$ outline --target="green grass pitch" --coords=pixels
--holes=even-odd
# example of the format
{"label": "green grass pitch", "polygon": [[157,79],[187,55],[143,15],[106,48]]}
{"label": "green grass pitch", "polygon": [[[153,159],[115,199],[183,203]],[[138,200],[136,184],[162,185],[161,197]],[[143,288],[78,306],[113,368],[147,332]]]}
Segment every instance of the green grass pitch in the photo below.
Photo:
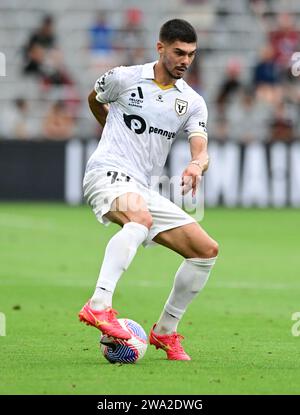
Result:
{"label": "green grass pitch", "polygon": [[[192,362],[172,362],[166,360],[164,352],[149,346],[144,359],[134,365],[111,365],[103,358],[98,348],[99,332],[78,322],[77,313],[93,291],[106,243],[117,229],[115,225],[105,228],[98,224],[88,206],[70,207],[57,204],[17,204],[1,203],[0,208],[0,311],[6,315],[6,336],[0,336],[0,394],[95,394],[99,395],[130,394],[299,394],[300,364],[299,356],[300,338],[292,335],[292,314],[300,310],[299,247],[300,211],[287,209],[277,210],[207,209],[202,225],[220,244],[220,255],[206,287],[189,308],[178,329],[185,337],[183,345],[192,358]],[[163,247],[140,248],[135,259],[120,281],[114,299],[114,307],[120,311],[120,317],[127,317],[140,322],[147,332],[158,317],[171,288],[174,275],[182,260],[179,256]]]}

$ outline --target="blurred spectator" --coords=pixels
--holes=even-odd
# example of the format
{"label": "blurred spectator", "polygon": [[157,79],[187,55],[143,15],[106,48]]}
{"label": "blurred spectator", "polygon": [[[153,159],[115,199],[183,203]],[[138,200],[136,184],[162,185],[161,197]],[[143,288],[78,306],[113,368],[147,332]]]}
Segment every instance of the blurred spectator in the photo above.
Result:
{"label": "blurred spectator", "polygon": [[5,108],[5,110],[1,113],[0,128],[1,133],[5,138],[20,139],[26,139],[33,138],[35,134],[34,127],[32,122],[29,117],[29,108],[28,103],[25,99],[21,98],[17,98],[13,103],[13,104]]}
{"label": "blurred spectator", "polygon": [[72,113],[72,116],[76,116],[79,110],[80,100],[78,91],[76,85],[64,63],[62,50],[57,49],[53,49],[46,52],[39,44],[32,44],[30,55],[31,60],[24,69],[24,74],[34,74],[39,80],[42,92],[47,93],[50,99],[59,99],[64,101],[69,109]]}
{"label": "blurred spectator", "polygon": [[53,19],[51,15],[45,15],[40,25],[35,32],[32,33],[29,39],[24,48],[24,60],[23,71],[25,74],[29,74],[40,75],[42,71],[42,66],[46,51],[53,49],[56,45],[56,38],[54,32],[54,24]]}
{"label": "blurred spectator", "polygon": [[74,119],[71,117],[62,101],[58,101],[52,105],[45,117],[42,128],[42,134],[44,138],[55,140],[66,140],[72,138],[75,130],[75,126]]}
{"label": "blurred spectator", "polygon": [[113,30],[107,20],[107,15],[103,12],[98,12],[95,22],[89,30],[90,40],[90,49],[93,53],[98,54],[98,53],[102,54],[106,54],[110,53],[113,49]]}
{"label": "blurred spectator", "polygon": [[52,16],[50,15],[45,15],[42,20],[40,25],[37,29],[30,37],[26,48],[30,48],[33,44],[38,44],[44,48],[46,49],[50,49],[55,47],[56,45],[56,37],[54,31],[54,21]]}
{"label": "blurred spectator", "polygon": [[260,55],[260,59],[255,66],[253,72],[253,81],[256,92],[259,97],[264,100],[271,103],[276,103],[281,99],[282,95],[282,88],[280,84],[280,72],[279,68],[277,64],[274,60],[274,50],[272,45],[268,44],[262,48]]}
{"label": "blurred spectator", "polygon": [[252,88],[244,88],[240,96],[230,107],[228,111],[228,124],[229,138],[242,143],[247,144],[254,142],[263,142],[267,140],[268,136],[268,130],[271,114],[271,107],[264,103],[257,100]]}
{"label": "blurred spectator", "polygon": [[235,59],[233,59],[227,64],[225,78],[222,83],[219,89],[216,100],[217,107],[220,112],[225,112],[226,106],[233,97],[240,89],[242,85],[240,78],[241,72],[241,65],[239,61]]}
{"label": "blurred spectator", "polygon": [[145,44],[143,22],[143,15],[141,10],[137,8],[131,8],[126,11],[124,27],[120,30],[119,37],[117,41],[116,46],[119,51],[123,53],[123,60],[122,64],[127,65],[131,65],[140,64],[145,62],[145,57],[146,53],[145,49],[143,45]]}
{"label": "blurred spectator", "polygon": [[248,5],[250,9],[255,15],[262,16],[266,11],[266,4],[265,0],[248,0]]}
{"label": "blurred spectator", "polygon": [[259,18],[263,18],[267,16],[267,15],[271,13],[271,10],[273,5],[271,4],[275,1],[273,0],[248,0],[248,4],[250,11],[251,11]]}
{"label": "blurred spectator", "polygon": [[52,86],[75,85],[71,77],[71,76],[67,70],[63,59],[63,55],[61,51],[56,48],[47,54],[44,61],[42,82],[44,87],[47,89]]}
{"label": "blurred spectator", "polygon": [[284,75],[289,77],[290,73],[291,57],[293,53],[299,50],[300,44],[300,32],[296,29],[293,17],[287,13],[282,13],[278,15],[278,27],[274,30],[270,32],[270,41],[274,49],[274,60],[279,66],[281,70]]}
{"label": "blurred spectator", "polygon": [[37,33],[32,36],[29,42],[29,45],[27,49],[26,60],[23,71],[26,74],[32,74],[37,75],[45,86],[52,86],[69,85],[73,84],[71,77],[67,71],[63,61],[63,54],[61,50],[53,47],[54,45],[54,38],[52,32],[52,18],[48,16],[44,19],[44,23]]}
{"label": "blurred spectator", "polygon": [[273,142],[281,141],[282,142],[292,142],[295,138],[295,128],[297,120],[297,114],[295,110],[295,107],[284,101],[282,101],[276,105],[274,112],[273,117],[270,123],[270,141]]}
{"label": "blurred spectator", "polygon": [[44,48],[37,43],[33,43],[28,49],[27,52],[26,57],[23,68],[23,73],[26,75],[32,75],[40,77],[42,77],[44,73],[44,68],[43,68],[45,56],[45,52]]}
{"label": "blurred spectator", "polygon": [[89,67],[90,77],[92,80],[100,75],[98,74],[104,73],[113,67],[118,66],[123,63],[122,56],[118,53],[117,48],[118,39],[117,32],[109,21],[108,14],[102,11],[97,13],[95,20],[88,30],[89,41],[88,48],[89,55],[87,57]]}
{"label": "blurred spectator", "polygon": [[254,68],[254,84],[256,87],[260,85],[265,85],[265,84],[273,86],[279,83],[280,81],[279,69],[278,66],[274,60],[274,55],[275,57],[274,50],[272,45],[267,45],[262,48],[260,55],[260,59],[257,63]]}
{"label": "blurred spectator", "polygon": [[225,76],[220,86],[216,96],[215,105],[211,108],[208,125],[211,137],[219,142],[226,142],[229,137],[229,131],[228,112],[232,103],[236,101],[238,95],[242,87],[242,83],[240,79],[241,73],[241,63],[235,58],[229,61],[225,70]]}

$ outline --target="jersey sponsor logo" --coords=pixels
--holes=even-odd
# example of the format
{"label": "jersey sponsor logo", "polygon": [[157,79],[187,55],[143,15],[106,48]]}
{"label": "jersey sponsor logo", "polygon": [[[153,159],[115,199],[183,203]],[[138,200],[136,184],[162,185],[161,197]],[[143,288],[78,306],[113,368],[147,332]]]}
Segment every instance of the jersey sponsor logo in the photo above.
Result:
{"label": "jersey sponsor logo", "polygon": [[145,120],[141,117],[137,115],[131,115],[123,114],[123,118],[127,127],[131,130],[135,132],[137,134],[143,134],[146,129],[146,124]]}
{"label": "jersey sponsor logo", "polygon": [[188,106],[188,102],[177,98],[175,102],[175,107],[176,113],[180,116],[184,115],[187,111]]}
{"label": "jersey sponsor logo", "polygon": [[[143,94],[142,89],[141,87],[137,87],[138,94],[140,99],[143,99],[144,98]],[[133,92],[131,95],[131,97],[135,97],[137,95]]]}
{"label": "jersey sponsor logo", "polygon": [[[141,134],[145,132],[147,127],[145,120],[141,117],[137,115],[131,115],[123,114],[123,118],[126,125],[129,129],[133,131],[137,134]],[[149,129],[149,134],[153,133],[156,134],[160,135],[169,139],[175,138],[176,132],[173,132],[156,127],[150,126]]]}
{"label": "jersey sponsor logo", "polygon": [[136,92],[132,92],[129,98],[129,106],[133,106],[135,107],[142,108],[143,101],[144,95],[143,97],[143,92],[141,87],[137,87],[137,94]]}
{"label": "jersey sponsor logo", "polygon": [[150,126],[149,130],[149,134],[152,133],[158,134],[164,136],[162,137],[166,137],[168,139],[175,138],[176,133],[175,132],[171,132],[167,130],[165,130],[155,127]]}

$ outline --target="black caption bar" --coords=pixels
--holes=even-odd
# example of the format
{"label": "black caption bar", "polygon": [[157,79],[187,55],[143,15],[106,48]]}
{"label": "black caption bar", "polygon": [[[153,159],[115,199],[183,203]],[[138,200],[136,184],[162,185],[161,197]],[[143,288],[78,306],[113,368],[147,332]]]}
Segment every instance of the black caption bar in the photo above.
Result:
{"label": "black caption bar", "polygon": [[68,396],[56,395],[2,395],[0,398],[0,407],[3,414],[10,413],[15,409],[22,409],[22,413],[41,414],[45,412],[52,414],[59,413],[64,410],[68,413],[85,415],[94,414],[141,414],[151,412],[158,412],[169,413],[174,411],[177,413],[186,413],[190,412],[202,414],[224,414],[229,412],[231,414],[240,414],[246,411],[254,412],[266,408],[269,412],[273,409],[277,411],[284,411],[287,407],[296,406],[300,407],[300,396],[296,395],[269,395],[265,396],[259,395],[182,395],[178,396],[162,395],[148,395],[144,396],[136,395],[115,395],[107,396],[85,395]]}

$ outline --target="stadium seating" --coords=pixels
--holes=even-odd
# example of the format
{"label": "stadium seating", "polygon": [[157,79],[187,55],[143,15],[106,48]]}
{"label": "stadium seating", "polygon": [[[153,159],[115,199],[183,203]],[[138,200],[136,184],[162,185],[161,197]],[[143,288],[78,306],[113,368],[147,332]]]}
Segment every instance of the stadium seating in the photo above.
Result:
{"label": "stadium seating", "polygon": [[[45,12],[54,16],[58,45],[63,53],[65,64],[75,81],[82,103],[82,109],[78,115],[79,135],[84,137],[92,131],[87,125],[91,119],[85,104],[87,96],[102,66],[94,67],[88,48],[88,30],[92,23],[96,12],[100,10],[105,11],[112,26],[118,31],[122,30],[124,22],[124,14],[129,7],[139,7],[143,13],[143,25],[145,44],[147,60],[156,59],[155,43],[160,25],[168,18],[177,17],[185,18],[195,25],[199,33],[201,84],[207,102],[212,105],[224,73],[224,69],[232,57],[240,61],[242,68],[242,78],[247,79],[254,64],[261,46],[266,38],[265,30],[259,18],[250,10],[248,1],[230,0],[199,1],[187,2],[180,0],[165,2],[157,0],[128,1],[114,0],[110,2],[95,0],[88,0],[84,2],[77,0],[52,0],[45,8],[45,3],[37,0],[1,0],[0,5],[1,20],[0,29],[0,51],[5,54],[7,63],[6,77],[0,77],[0,97],[1,107],[5,107],[15,98],[21,96],[30,100],[31,117],[42,117],[49,105],[49,100],[57,99],[55,94],[45,94],[35,80],[26,78],[21,74],[22,60],[22,48],[28,39],[30,34],[38,25]],[[297,2],[275,0],[268,3],[271,12],[290,11],[299,17],[300,7]],[[113,53],[109,59],[104,59],[103,69],[119,63]]]}

